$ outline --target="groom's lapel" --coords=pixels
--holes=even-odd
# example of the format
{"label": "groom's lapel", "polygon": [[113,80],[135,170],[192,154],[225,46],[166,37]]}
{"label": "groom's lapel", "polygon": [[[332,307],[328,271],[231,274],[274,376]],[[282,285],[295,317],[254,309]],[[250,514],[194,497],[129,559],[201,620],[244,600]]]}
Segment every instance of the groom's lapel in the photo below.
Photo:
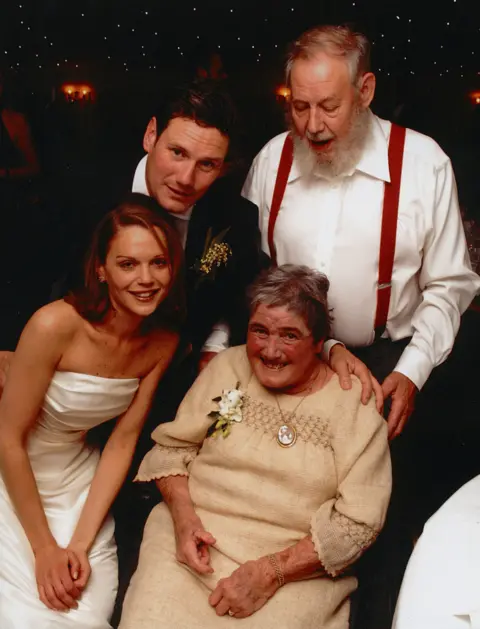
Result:
{"label": "groom's lapel", "polygon": [[194,264],[196,260],[202,256],[208,231],[210,227],[215,235],[216,231],[215,208],[214,200],[208,193],[194,206],[189,223],[185,253],[187,268],[191,268]]}

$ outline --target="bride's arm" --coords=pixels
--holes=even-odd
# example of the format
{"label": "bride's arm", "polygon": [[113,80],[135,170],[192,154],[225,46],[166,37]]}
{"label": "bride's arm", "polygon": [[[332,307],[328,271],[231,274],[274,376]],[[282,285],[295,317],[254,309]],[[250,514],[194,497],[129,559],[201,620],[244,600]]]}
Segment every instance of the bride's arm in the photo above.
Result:
{"label": "bride's arm", "polygon": [[0,467],[5,484],[18,516],[34,552],[45,545],[54,544],[55,540],[50,532],[26,449],[28,435],[35,423],[45,395],[70,333],[69,324],[64,325],[59,319],[57,310],[51,305],[36,312],[24,328],[10,368],[9,375],[0,403]]}
{"label": "bride's arm", "polygon": [[162,358],[153,370],[142,380],[134,400],[128,409],[119,419],[102,453],[91,487],[69,547],[82,553],[88,553],[102,524],[105,519],[114,500],[124,481],[131,464],[136,444],[148,413],[159,381],[172,359],[178,343],[178,337],[172,335],[169,341],[165,343]]}
{"label": "bride's arm", "polygon": [[56,302],[41,309],[29,320],[22,334],[10,368],[9,376],[0,403],[0,470],[15,510],[36,558],[37,581],[41,600],[48,606],[55,609],[66,609],[77,605],[68,592],[75,598],[80,594],[70,579],[68,567],[71,562],[71,554],[59,548],[49,528],[26,448],[27,437],[34,425],[53,374],[65,348],[74,333],[74,322],[65,306]]}

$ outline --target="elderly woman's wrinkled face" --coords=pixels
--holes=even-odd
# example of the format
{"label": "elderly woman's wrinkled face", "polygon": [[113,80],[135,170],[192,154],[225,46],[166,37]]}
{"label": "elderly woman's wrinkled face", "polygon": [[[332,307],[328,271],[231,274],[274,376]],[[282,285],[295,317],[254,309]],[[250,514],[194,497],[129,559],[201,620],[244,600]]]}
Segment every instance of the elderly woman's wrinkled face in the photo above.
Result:
{"label": "elderly woman's wrinkled face", "polygon": [[323,345],[323,341],[315,342],[311,333],[302,317],[290,311],[287,307],[268,306],[263,304],[258,307],[251,317],[249,323],[247,342],[247,354],[254,373],[262,385],[268,388],[294,393],[308,385],[318,370],[320,365],[319,354]]}

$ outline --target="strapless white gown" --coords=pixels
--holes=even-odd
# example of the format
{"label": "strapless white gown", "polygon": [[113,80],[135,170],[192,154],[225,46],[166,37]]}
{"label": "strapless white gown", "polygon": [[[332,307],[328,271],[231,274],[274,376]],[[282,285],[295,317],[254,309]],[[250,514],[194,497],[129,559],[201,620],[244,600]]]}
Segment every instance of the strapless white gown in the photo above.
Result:
{"label": "strapless white gown", "polygon": [[[129,407],[138,387],[139,379],[113,379],[69,372],[56,372],[48,389],[40,415],[28,441],[29,456],[43,505],[51,531],[60,546],[67,546],[72,536],[88,493],[99,459],[99,452],[85,444],[85,435],[88,430],[121,414]],[[100,530],[89,554],[92,573],[88,584],[79,601],[78,609],[67,612],[50,611],[39,599],[36,585],[33,554],[27,538],[14,510],[4,483],[0,475],[0,629],[108,629],[117,591],[118,571],[113,519],[109,516]],[[28,382],[24,392],[28,396]]]}

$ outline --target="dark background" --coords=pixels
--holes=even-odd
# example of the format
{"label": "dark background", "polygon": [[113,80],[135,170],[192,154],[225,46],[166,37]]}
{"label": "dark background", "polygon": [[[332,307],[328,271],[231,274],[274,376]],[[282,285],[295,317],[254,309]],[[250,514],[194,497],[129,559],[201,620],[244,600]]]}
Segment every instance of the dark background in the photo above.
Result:
{"label": "dark background", "polygon": [[[267,140],[284,129],[284,103],[275,93],[283,82],[283,66],[289,42],[307,28],[323,23],[349,23],[367,34],[372,42],[372,64],[378,80],[374,112],[434,137],[453,160],[463,211],[479,221],[480,106],[472,95],[480,88],[480,0],[334,0],[307,2],[276,0],[209,1],[109,0],[0,0],[0,68],[7,73],[8,101],[29,118],[43,171],[36,185],[37,203],[16,207],[0,207],[0,349],[13,349],[23,326],[33,311],[52,297],[52,285],[70,265],[93,218],[106,211],[112,190],[130,188],[135,166],[143,155],[142,136],[156,101],[172,83],[193,78],[199,67],[207,67],[210,52],[220,53],[229,86],[242,112],[245,162],[230,184],[239,187],[251,159]],[[478,368],[480,335],[479,312],[466,312],[453,354],[438,371],[448,385],[436,388],[421,408],[421,421],[411,422],[418,434],[408,458],[402,478],[411,482],[413,502],[407,516],[422,523],[453,491],[479,471],[477,446],[480,442]],[[62,87],[69,85],[88,85],[92,98],[68,101]],[[435,388],[434,378],[426,387]]]}
{"label": "dark background", "polygon": [[[210,51],[220,52],[230,83],[244,115],[249,157],[273,134],[282,130],[282,113],[275,99],[275,89],[282,83],[283,65],[288,43],[307,28],[320,23],[349,23],[366,33],[372,41],[372,63],[379,82],[374,108],[382,117],[396,117],[409,126],[434,136],[453,158],[463,193],[475,206],[476,185],[468,180],[469,164],[477,162],[480,131],[480,107],[474,106],[468,95],[480,87],[480,8],[477,0],[395,1],[360,0],[356,1],[333,0],[310,2],[271,0],[161,2],[157,0],[2,0],[0,8],[0,63],[11,70],[18,105],[29,113],[48,175],[71,166],[87,171],[99,163],[128,160],[132,165],[142,153],[140,139],[156,96],[166,89],[169,82],[192,76]],[[94,88],[95,102],[86,107],[70,107],[60,121],[56,119],[62,103],[61,86],[66,83],[87,83]]]}

